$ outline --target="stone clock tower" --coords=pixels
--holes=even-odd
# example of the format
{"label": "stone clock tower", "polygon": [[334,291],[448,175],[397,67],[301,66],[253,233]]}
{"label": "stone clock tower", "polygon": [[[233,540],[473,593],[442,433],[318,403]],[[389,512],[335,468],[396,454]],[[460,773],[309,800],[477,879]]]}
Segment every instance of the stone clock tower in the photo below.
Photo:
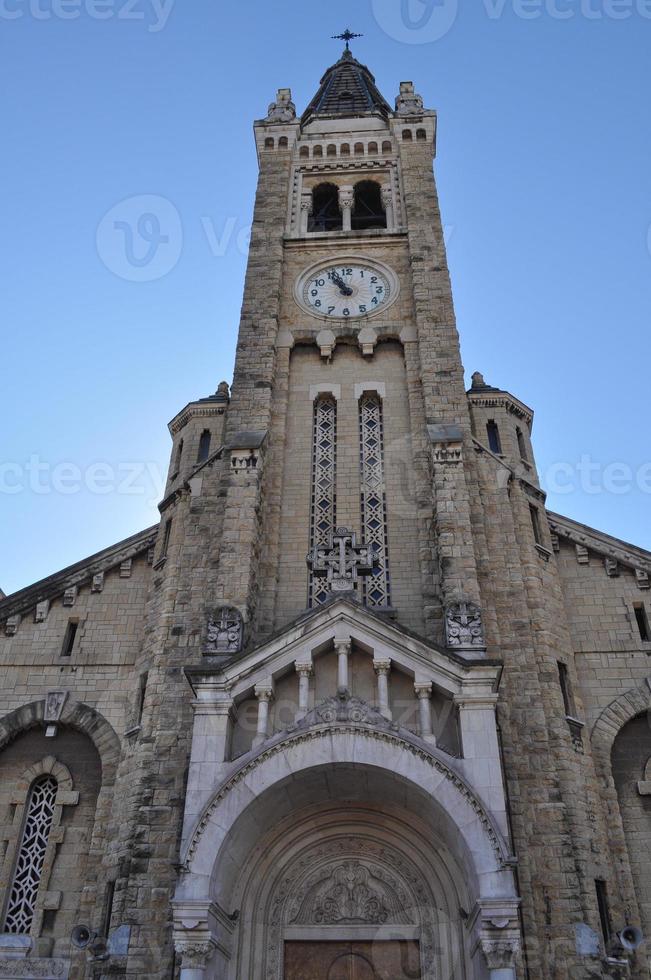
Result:
{"label": "stone clock tower", "polygon": [[[0,768],[6,813],[0,874],[5,894],[0,977],[154,977],[165,980],[583,980],[595,977],[650,977],[643,933],[651,929],[649,794],[651,790],[651,739],[645,713],[651,705],[648,552],[546,511],[531,445],[532,412],[522,401],[476,374],[465,388],[433,168],[437,116],[406,81],[391,107],[347,46],[300,118],[286,88],[254,127],[260,170],[233,383],[187,405],[171,422],[172,461],[158,526],[0,602],[7,697],[0,728]],[[81,921],[95,939],[71,954],[70,929]]]}

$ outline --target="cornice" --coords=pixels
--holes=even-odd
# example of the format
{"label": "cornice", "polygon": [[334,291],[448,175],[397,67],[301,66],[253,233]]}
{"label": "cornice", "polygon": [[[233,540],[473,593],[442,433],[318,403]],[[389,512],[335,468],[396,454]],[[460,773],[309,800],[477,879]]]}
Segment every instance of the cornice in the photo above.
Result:
{"label": "cornice", "polygon": [[633,545],[558,514],[548,512],[548,519],[552,533],[572,542],[581,545],[602,556],[615,559],[623,566],[644,571],[651,575],[651,552]]}

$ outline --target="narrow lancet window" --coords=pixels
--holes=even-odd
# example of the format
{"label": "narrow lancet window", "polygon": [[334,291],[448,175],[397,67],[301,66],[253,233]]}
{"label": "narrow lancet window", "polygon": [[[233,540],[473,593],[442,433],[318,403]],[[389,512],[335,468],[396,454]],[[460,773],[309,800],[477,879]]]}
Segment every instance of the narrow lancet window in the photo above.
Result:
{"label": "narrow lancet window", "polygon": [[501,455],[502,451],[500,435],[498,426],[494,420],[489,420],[486,427],[489,446],[492,452],[498,455]]}
{"label": "narrow lancet window", "polygon": [[205,462],[208,458],[210,452],[211,438],[211,434],[209,430],[204,430],[200,436],[198,454],[197,463]]}
{"label": "narrow lancet window", "polygon": [[[337,402],[332,396],[324,396],[317,399],[314,408],[313,431],[311,513],[310,550],[328,542],[329,535],[336,529],[336,450],[337,426]],[[308,590],[308,603],[310,607],[322,604],[330,597],[326,578],[314,576],[310,571]]]}
{"label": "narrow lancet window", "polygon": [[377,560],[377,564],[372,574],[363,579],[363,600],[368,607],[390,607],[390,584],[384,465],[383,424],[382,400],[376,392],[363,394],[359,404],[361,491],[361,521],[363,542],[370,548]]}
{"label": "narrow lancet window", "polygon": [[25,820],[5,918],[4,931],[8,933],[21,934],[28,934],[31,929],[46,851],[54,817],[57,788],[57,780],[49,775],[40,778],[32,785],[27,802]]}

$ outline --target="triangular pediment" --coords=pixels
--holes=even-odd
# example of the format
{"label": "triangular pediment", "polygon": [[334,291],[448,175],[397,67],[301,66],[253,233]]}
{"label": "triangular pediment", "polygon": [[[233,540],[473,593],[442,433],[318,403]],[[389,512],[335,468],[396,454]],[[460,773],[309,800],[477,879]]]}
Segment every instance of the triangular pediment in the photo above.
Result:
{"label": "triangular pediment", "polygon": [[215,685],[229,691],[235,699],[257,685],[282,676],[298,663],[309,663],[315,658],[332,652],[335,644],[350,641],[354,647],[367,653],[377,661],[390,660],[393,665],[414,678],[416,682],[431,683],[439,690],[451,696],[459,694],[470,673],[492,690],[496,689],[501,669],[501,662],[486,659],[468,660],[435,645],[349,599],[339,598],[303,616],[260,646],[227,662],[205,658],[203,664],[185,669],[191,685],[204,683],[209,674]]}

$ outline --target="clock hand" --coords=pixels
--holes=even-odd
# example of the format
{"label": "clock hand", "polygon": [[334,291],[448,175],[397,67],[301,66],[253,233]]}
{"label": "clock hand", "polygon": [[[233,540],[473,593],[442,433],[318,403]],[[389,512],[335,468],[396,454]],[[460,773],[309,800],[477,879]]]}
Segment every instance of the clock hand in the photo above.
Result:
{"label": "clock hand", "polygon": [[349,287],[340,275],[333,270],[331,270],[331,277],[333,282],[339,287],[341,294],[345,296],[349,296],[353,294],[353,290]]}

